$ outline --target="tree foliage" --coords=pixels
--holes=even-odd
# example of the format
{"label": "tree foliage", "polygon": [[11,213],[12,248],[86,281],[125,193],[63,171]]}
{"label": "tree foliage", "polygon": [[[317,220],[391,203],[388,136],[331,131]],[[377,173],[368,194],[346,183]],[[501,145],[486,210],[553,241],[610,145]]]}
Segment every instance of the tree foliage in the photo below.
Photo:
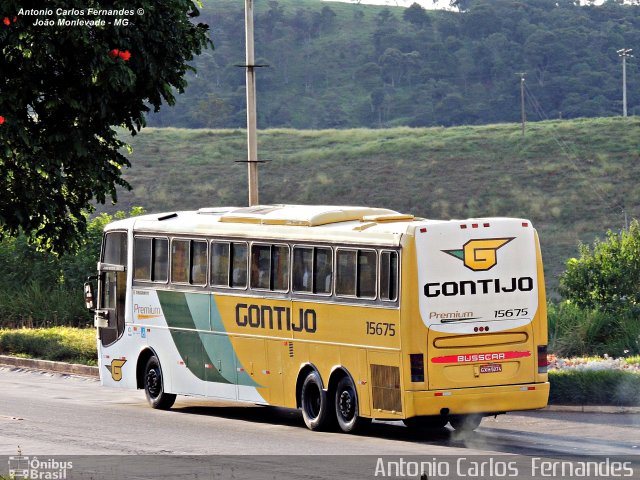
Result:
{"label": "tree foliage", "polygon": [[[344,108],[341,124],[346,127],[441,126],[511,122],[520,120],[520,80],[516,72],[526,72],[526,115],[531,120],[621,115],[622,64],[615,50],[640,44],[640,5],[610,0],[600,5],[583,5],[572,0],[468,0],[455,2],[460,11],[428,11],[416,4],[407,8],[322,2],[318,0],[273,0],[255,3],[256,54],[270,66],[257,72],[259,127],[331,128],[336,99]],[[216,51],[194,60],[200,73],[173,109],[163,112],[162,118],[150,117],[149,125],[203,128],[210,122],[205,116],[190,114],[211,93],[228,107],[222,125],[231,128],[243,127],[246,121],[243,70],[234,66],[244,59],[242,3],[235,0],[211,0],[201,9],[204,20],[215,25]],[[630,114],[640,114],[640,63],[634,59],[627,63],[628,106]],[[373,91],[383,88],[387,101],[381,125],[379,110],[370,108]],[[452,98],[461,99],[456,110],[445,108]]]}
{"label": "tree foliage", "polygon": [[640,310],[640,223],[634,219],[628,230],[617,233],[609,231],[605,241],[596,241],[592,247],[581,245],[579,258],[571,258],[567,263],[567,268],[560,280],[560,293],[566,298],[580,307],[587,308],[595,308],[611,311],[629,311],[638,315]]}
{"label": "tree foliage", "polygon": [[91,319],[83,303],[82,286],[87,276],[95,271],[100,251],[104,227],[112,221],[143,214],[145,209],[133,206],[128,214],[120,210],[113,215],[104,213],[93,218],[86,219],[87,229],[75,254],[61,256],[36,248],[23,233],[13,237],[6,237],[0,241],[0,270],[3,274],[0,278],[0,328],[11,326],[34,326],[67,325],[80,326],[85,325]]}
{"label": "tree foliage", "polygon": [[[158,111],[163,103],[175,104],[175,92],[183,92],[186,85],[185,74],[193,69],[188,63],[210,44],[206,24],[192,22],[200,13],[192,0],[116,0],[112,1],[88,0],[80,5],[72,0],[51,0],[46,2],[3,0],[0,16],[0,68],[0,114],[5,120],[0,126],[0,237],[15,236],[22,230],[29,241],[55,253],[76,249],[88,227],[84,211],[92,209],[93,202],[105,203],[109,199],[116,200],[116,186],[129,187],[120,175],[129,162],[121,150],[125,145],[115,127],[125,127],[133,136],[145,123],[145,114],[151,110]],[[128,10],[125,15],[91,14],[89,8],[100,10]],[[95,24],[67,24],[63,22],[84,22],[92,20],[104,20]],[[129,25],[117,25],[114,19],[126,18]],[[49,21],[53,24],[38,25],[36,21]],[[66,14],[57,9],[77,9]]]}

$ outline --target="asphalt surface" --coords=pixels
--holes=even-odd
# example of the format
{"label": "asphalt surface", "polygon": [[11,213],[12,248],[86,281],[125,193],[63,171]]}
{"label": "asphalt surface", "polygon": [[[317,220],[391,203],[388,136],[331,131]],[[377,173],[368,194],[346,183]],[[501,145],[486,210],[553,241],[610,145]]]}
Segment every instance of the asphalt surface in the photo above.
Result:
{"label": "asphalt surface", "polygon": [[[147,406],[143,392],[105,388],[94,378],[0,366],[0,455],[13,456],[17,454],[60,457],[83,456],[76,460],[75,478],[115,478],[115,467],[125,468],[127,478],[187,478],[185,474],[193,474],[195,478],[345,478],[357,472],[373,473],[376,458],[482,458],[510,454],[525,466],[533,457],[562,458],[566,456],[628,456],[638,464],[635,479],[640,473],[640,414],[583,413],[542,411],[513,413],[485,419],[476,432],[461,434],[448,428],[433,432],[413,433],[399,422],[374,422],[366,435],[356,436],[333,432],[312,432],[306,429],[300,413],[295,410],[180,397],[171,411],[156,411]],[[83,457],[91,464],[91,476],[83,477],[78,466]],[[327,461],[326,455],[336,455],[339,460]],[[482,478],[495,478],[485,474]]]}

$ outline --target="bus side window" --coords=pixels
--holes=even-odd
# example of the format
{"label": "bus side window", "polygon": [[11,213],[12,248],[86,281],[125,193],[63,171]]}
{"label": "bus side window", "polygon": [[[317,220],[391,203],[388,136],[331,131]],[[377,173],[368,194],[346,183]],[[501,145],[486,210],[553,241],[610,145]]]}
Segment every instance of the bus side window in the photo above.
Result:
{"label": "bus side window", "polygon": [[172,242],[171,265],[171,281],[177,283],[189,283],[189,246],[190,242],[187,240],[183,240],[173,239]]}
{"label": "bus side window", "polygon": [[262,289],[269,290],[270,272],[271,264],[270,266],[271,247],[267,245],[252,245],[251,250],[251,288]]}
{"label": "bus side window", "polygon": [[232,268],[231,277],[231,282],[230,286],[236,288],[247,288],[247,270],[248,248],[246,243],[240,242],[233,242],[231,245],[231,264]]}
{"label": "bus side window", "polygon": [[376,298],[376,283],[377,267],[376,262],[377,256],[375,251],[358,251],[358,271],[357,275],[358,281],[357,296],[367,298]]}
{"label": "bus side window", "polygon": [[151,281],[151,272],[152,264],[151,266],[152,250],[152,238],[142,238],[136,237],[134,241],[134,256],[133,260],[134,264],[134,280]]}
{"label": "bus side window", "polygon": [[211,285],[219,287],[246,288],[247,284],[247,244],[243,242],[211,242]]}
{"label": "bus side window", "polygon": [[332,252],[331,248],[321,248],[319,247],[315,249],[314,262],[314,285],[313,292],[320,294],[330,294],[332,289]]}
{"label": "bus side window", "polygon": [[151,281],[158,282],[166,283],[168,279],[168,239],[164,238],[153,238],[153,261],[152,276]]}
{"label": "bus side window", "polygon": [[277,291],[288,291],[289,267],[289,247],[285,245],[277,245],[272,247],[272,263],[271,268],[272,274],[271,289]]}
{"label": "bus side window", "polygon": [[191,283],[195,285],[206,285],[207,271],[207,242],[203,241],[192,241],[191,256]]}
{"label": "bus side window", "polygon": [[254,244],[251,248],[251,288],[276,291],[288,291],[289,266],[289,247],[286,245],[262,245]]}
{"label": "bus side window", "polygon": [[352,296],[373,299],[376,297],[377,259],[376,251],[370,250],[361,250],[337,249],[336,294],[340,296]]}
{"label": "bus side window", "polygon": [[337,258],[336,265],[336,294],[343,296],[356,296],[356,268],[357,250],[352,250],[338,249],[336,254]]}
{"label": "bus side window", "polygon": [[395,301],[398,297],[398,253],[394,251],[382,251],[380,257],[380,299],[388,301]]}
{"label": "bus side window", "polygon": [[215,286],[229,287],[229,260],[230,244],[226,242],[212,242],[211,247],[212,252],[211,255],[211,284]]}
{"label": "bus side window", "polygon": [[297,292],[312,292],[312,288],[311,284],[313,268],[312,262],[313,258],[313,247],[294,247],[293,254],[293,277],[292,281],[293,285],[293,290]]}

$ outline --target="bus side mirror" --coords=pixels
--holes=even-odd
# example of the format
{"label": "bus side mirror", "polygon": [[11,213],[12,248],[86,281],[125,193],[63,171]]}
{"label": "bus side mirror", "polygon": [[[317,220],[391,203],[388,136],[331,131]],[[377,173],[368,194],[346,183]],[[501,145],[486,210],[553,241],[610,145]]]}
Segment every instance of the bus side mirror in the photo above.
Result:
{"label": "bus side mirror", "polygon": [[[94,288],[92,283],[89,279],[88,281],[84,283],[84,297],[86,308],[90,311],[95,311],[94,292]],[[88,278],[93,278],[92,276]]]}

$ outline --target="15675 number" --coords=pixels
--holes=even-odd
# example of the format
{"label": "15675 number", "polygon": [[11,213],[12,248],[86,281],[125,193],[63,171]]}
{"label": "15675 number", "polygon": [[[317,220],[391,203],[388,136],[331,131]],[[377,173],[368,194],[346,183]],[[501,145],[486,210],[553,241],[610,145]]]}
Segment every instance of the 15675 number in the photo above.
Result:
{"label": "15675 number", "polygon": [[368,335],[391,336],[395,336],[396,333],[395,328],[395,324],[383,322],[366,321],[366,332]]}
{"label": "15675 number", "polygon": [[495,318],[507,318],[524,316],[528,316],[528,308],[514,308],[508,309],[498,310],[494,311]]}

